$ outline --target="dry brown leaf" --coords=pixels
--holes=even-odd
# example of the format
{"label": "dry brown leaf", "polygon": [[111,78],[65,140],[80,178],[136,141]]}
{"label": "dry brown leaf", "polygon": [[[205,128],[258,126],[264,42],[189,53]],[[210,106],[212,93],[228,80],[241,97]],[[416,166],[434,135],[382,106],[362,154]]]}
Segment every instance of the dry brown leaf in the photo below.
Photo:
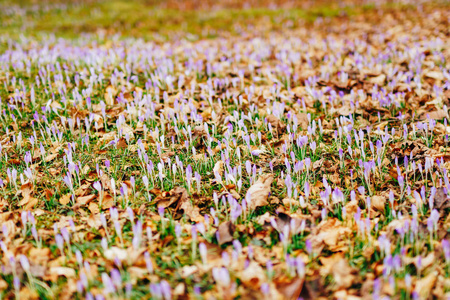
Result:
{"label": "dry brown leaf", "polygon": [[352,275],[353,270],[348,263],[346,259],[343,258],[338,261],[334,264],[332,269],[333,277],[336,283],[337,287],[337,289],[348,288],[353,284],[354,279],[354,275]]}
{"label": "dry brown leaf", "polygon": [[64,195],[59,199],[59,203],[63,205],[67,205],[70,202],[71,198],[71,194],[67,194],[65,195]]}
{"label": "dry brown leaf", "polygon": [[193,132],[193,136],[194,138],[198,138],[204,136],[206,136],[206,132],[204,128],[205,127],[201,125],[197,125],[199,126],[194,127]]}
{"label": "dry brown leaf", "polygon": [[374,195],[371,199],[371,201],[372,207],[379,211],[384,212],[385,210],[386,199],[387,200],[384,196],[377,195]]}
{"label": "dry brown leaf", "polygon": [[441,81],[445,79],[443,73],[439,71],[433,71],[429,70],[424,72],[424,77],[433,79]]}
{"label": "dry brown leaf", "polygon": [[87,219],[87,224],[91,227],[97,229],[101,226],[101,224],[100,215],[96,214],[98,215],[91,214]]}
{"label": "dry brown leaf", "polygon": [[[296,235],[302,231],[302,226],[303,219],[300,218],[294,215],[291,216],[286,213],[278,211],[277,213],[278,213],[276,217],[275,218],[275,224],[276,224],[275,228],[278,232],[282,233],[285,227],[285,226],[289,226],[290,231],[292,235]],[[270,222],[270,219],[267,221]],[[273,225],[272,222],[271,225]]]}
{"label": "dry brown leaf", "polygon": [[128,147],[128,145],[125,139],[123,138],[121,138],[116,145],[118,149],[127,149]]}
{"label": "dry brown leaf", "polygon": [[181,268],[181,276],[182,278],[186,278],[192,275],[198,271],[199,270],[197,266],[193,265],[185,265],[185,266]]}
{"label": "dry brown leaf", "polygon": [[193,159],[196,161],[200,161],[205,159],[205,154],[203,153],[199,153],[195,155],[194,154]]}
{"label": "dry brown leaf", "polygon": [[111,191],[112,189],[111,184],[111,180],[106,173],[102,173],[101,177],[100,178],[101,183],[103,188]]}
{"label": "dry brown leaf", "polygon": [[285,226],[290,226],[292,218],[287,214],[282,212],[279,212],[275,219],[275,223],[276,225],[275,229],[279,232],[283,232]]}
{"label": "dry brown leaf", "polygon": [[352,233],[351,229],[346,227],[342,226],[340,221],[335,218],[331,218],[326,221],[321,222],[316,230],[319,232],[312,235],[310,239],[313,247],[315,251],[320,252],[324,245],[327,245],[331,250],[335,250],[338,245],[338,241],[344,238]]}
{"label": "dry brown leaf", "polygon": [[428,118],[429,117],[430,119],[441,120],[446,117],[448,117],[448,113],[445,110],[441,109],[440,110],[436,110],[431,112],[426,112],[422,114],[421,119],[424,120]]}
{"label": "dry brown leaf", "polygon": [[33,192],[33,187],[30,181],[21,186],[21,192],[23,199],[19,202],[19,206],[23,206],[27,204],[30,201],[32,192]]}
{"label": "dry brown leaf", "polygon": [[173,290],[173,295],[175,295],[177,299],[178,298],[186,293],[186,289],[185,284],[181,283],[177,284]]}
{"label": "dry brown leaf", "polygon": [[8,201],[4,200],[6,199],[0,198],[0,212],[1,212],[6,208],[7,208],[9,204]]}
{"label": "dry brown leaf", "polygon": [[93,202],[90,202],[88,207],[89,211],[93,214],[96,214],[100,212],[98,204]]}
{"label": "dry brown leaf", "polygon": [[216,237],[218,237],[219,246],[220,245],[233,241],[233,234],[235,230],[235,226],[230,220],[219,225],[219,227],[216,233]]}
{"label": "dry brown leaf", "polygon": [[434,196],[434,204],[436,208],[437,209],[439,210],[444,208],[447,207],[448,207],[449,203],[447,194],[445,194],[444,188],[441,187],[436,189],[436,192]]}
{"label": "dry brown leaf", "polygon": [[49,154],[49,155],[45,157],[45,161],[48,162],[49,162],[55,159],[58,155],[58,153],[52,153],[54,154]]}
{"label": "dry brown leaf", "polygon": [[200,209],[197,207],[192,205],[190,199],[187,199],[183,201],[180,207],[180,209],[184,211],[184,215],[185,213],[189,218],[191,221],[195,222],[199,222],[203,221],[203,218],[200,213]]}
{"label": "dry brown leaf", "polygon": [[184,188],[180,187],[178,187],[169,192],[163,192],[158,195],[154,200],[154,204],[155,203],[157,207],[162,207],[166,208],[173,205],[174,204],[178,204],[178,202],[182,199],[186,197],[188,197],[187,192]]}
{"label": "dry brown leaf", "polygon": [[107,193],[105,193],[102,200],[102,208],[103,210],[108,209],[114,206],[114,198]]}
{"label": "dry brown leaf", "polygon": [[19,295],[17,298],[27,299],[32,300],[36,300],[40,299],[39,295],[36,290],[28,288],[26,285],[25,287],[20,290]]}
{"label": "dry brown leaf", "polygon": [[437,278],[436,272],[433,272],[421,279],[416,282],[415,290],[419,293],[420,299],[428,299],[436,282]]}
{"label": "dry brown leaf", "polygon": [[322,276],[326,276],[330,274],[333,270],[334,265],[339,261],[342,259],[344,259],[344,255],[342,252],[338,252],[338,253],[332,255],[328,257],[321,256],[319,259],[319,260],[322,265],[322,267],[320,269],[320,273]]}
{"label": "dry brown leaf", "polygon": [[379,75],[375,77],[371,77],[367,80],[370,82],[374,84],[377,84],[379,86],[383,86],[386,80],[386,75],[382,74]]}
{"label": "dry brown leaf", "polygon": [[2,279],[0,279],[0,291],[2,291],[6,289],[7,287],[8,289],[8,284]]}
{"label": "dry brown leaf", "polygon": [[266,223],[270,223],[271,217],[269,213],[270,212],[267,212],[262,215],[258,216],[256,219],[256,223],[260,225],[264,225]]}
{"label": "dry brown leaf", "polygon": [[222,160],[218,160],[220,161],[217,161],[213,169],[213,173],[215,174],[216,172],[220,175],[222,176],[224,171],[224,162]]}
{"label": "dry brown leaf", "polygon": [[307,130],[307,128],[309,124],[308,118],[306,113],[301,112],[296,115],[299,126],[302,130]]}
{"label": "dry brown leaf", "polygon": [[256,289],[260,287],[261,283],[265,282],[267,281],[264,269],[257,263],[257,262],[253,261],[239,274],[239,277],[244,285],[246,285],[250,286],[254,289]]}
{"label": "dry brown leaf", "polygon": [[51,275],[64,276],[68,278],[77,276],[76,275],[76,273],[74,269],[66,267],[51,267],[49,270],[49,274]]}
{"label": "dry brown leaf", "polygon": [[336,112],[339,115],[343,116],[347,116],[353,113],[354,111],[349,104],[350,103],[346,103],[346,105],[344,105],[337,109],[334,109],[330,112],[332,113]]}
{"label": "dry brown leaf", "polygon": [[104,134],[103,134],[99,140],[99,142],[101,142],[105,143],[105,144],[110,142],[116,138],[117,134],[115,131],[110,131],[112,132],[108,132]]}
{"label": "dry brown leaf", "polygon": [[296,298],[297,300],[300,295],[303,287],[304,279],[299,277],[295,277],[291,279],[286,277],[282,277],[274,280],[276,287],[280,294],[284,295],[284,299],[295,300]]}
{"label": "dry brown leaf", "polygon": [[314,162],[312,168],[315,169],[320,168],[322,165],[324,161],[323,157],[322,159],[318,160]]}
{"label": "dry brown leaf", "polygon": [[148,270],[145,268],[141,268],[133,266],[129,267],[128,266],[127,270],[133,278],[137,278],[142,279],[147,277],[148,275]]}
{"label": "dry brown leaf", "polygon": [[29,210],[33,208],[38,202],[38,198],[31,197],[31,195],[33,191],[33,186],[29,181],[21,186],[21,193],[23,197],[23,198],[18,204],[19,206],[23,206],[24,210]]}
{"label": "dry brown leaf", "polygon": [[[427,268],[433,265],[436,261],[436,257],[433,252],[424,257],[420,257],[420,258],[417,256],[413,258],[408,257],[405,259],[405,263],[413,263],[417,266],[421,265],[420,266],[420,267],[422,270]],[[420,260],[420,264],[419,261],[419,259]]]}
{"label": "dry brown leaf", "polygon": [[25,205],[24,209],[26,210],[30,210],[35,207],[38,202],[38,199],[33,197],[31,197],[29,202]]}
{"label": "dry brown leaf", "polygon": [[176,187],[169,192],[165,192],[155,198],[155,202],[158,207],[162,207],[166,208],[170,206],[174,208],[174,212],[177,213],[182,211],[189,217],[191,221],[199,222],[203,220],[203,217],[201,216],[199,208],[193,205],[186,189],[182,187]]}
{"label": "dry brown leaf", "polygon": [[247,204],[249,209],[253,210],[258,207],[268,205],[268,201],[267,200],[271,189],[270,189],[274,178],[272,174],[263,175],[248,189],[246,198],[248,202]]}
{"label": "dry brown leaf", "polygon": [[128,252],[126,250],[113,246],[105,251],[104,254],[106,258],[112,261],[117,258],[121,261],[125,260],[128,256]]}
{"label": "dry brown leaf", "polygon": [[28,257],[32,263],[37,264],[41,264],[39,265],[46,264],[49,260],[49,259],[51,252],[49,248],[32,248],[29,253],[29,255]]}
{"label": "dry brown leaf", "polygon": [[346,218],[348,219],[352,219],[354,218],[354,214],[357,212],[358,206],[358,202],[355,200],[349,202],[345,205],[346,213]]}
{"label": "dry brown leaf", "polygon": [[273,115],[269,115],[268,117],[267,115],[267,120],[271,125],[276,130],[278,134],[282,134],[286,127],[286,126],[280,119]]}
{"label": "dry brown leaf", "polygon": [[130,126],[127,124],[125,123],[121,125],[119,129],[119,133],[120,131],[122,132],[122,136],[126,136],[128,133],[128,135],[130,139],[134,139],[134,129]]}
{"label": "dry brown leaf", "polygon": [[76,201],[77,205],[82,206],[87,204],[92,201],[92,200],[96,198],[96,196],[95,194],[91,194],[91,195],[84,196],[82,197],[78,197]]}

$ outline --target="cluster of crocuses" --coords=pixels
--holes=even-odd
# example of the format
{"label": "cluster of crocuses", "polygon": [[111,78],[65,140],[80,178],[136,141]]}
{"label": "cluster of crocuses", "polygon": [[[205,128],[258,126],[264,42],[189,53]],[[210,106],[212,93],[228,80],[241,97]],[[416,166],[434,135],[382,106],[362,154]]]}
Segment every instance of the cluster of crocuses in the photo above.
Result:
{"label": "cluster of crocuses", "polygon": [[[444,54],[445,42],[435,36],[413,35],[401,24],[407,39],[384,30],[373,32],[368,40],[364,29],[355,27],[351,38],[339,34],[328,36],[316,28],[319,37],[312,38],[301,31],[291,35],[276,32],[267,38],[225,40],[181,41],[159,44],[137,40],[110,41],[85,36],[75,41],[47,39],[32,44],[26,39],[9,41],[7,50],[0,54],[0,120],[0,173],[1,239],[0,297],[20,297],[27,288],[42,297],[55,297],[55,285],[64,284],[71,296],[92,299],[115,298],[139,298],[149,293],[153,299],[170,299],[192,294],[231,299],[246,294],[245,289],[268,299],[283,298],[285,292],[278,282],[291,283],[300,278],[307,283],[337,247],[352,249],[344,256],[354,268],[368,268],[346,287],[358,287],[369,273],[375,277],[370,289],[375,298],[398,292],[421,298],[420,280],[437,272],[443,278],[450,277],[450,242],[445,238],[446,200],[450,186],[447,169],[448,119],[447,99],[450,77]],[[246,192],[265,174],[273,175],[273,185],[252,195]],[[336,246],[326,239],[330,224],[347,227],[351,233],[337,237]],[[338,278],[324,293],[342,289]],[[418,100],[411,109],[411,102],[421,98],[431,100],[423,108]],[[431,107],[438,112],[430,115],[425,110]],[[37,259],[35,253],[46,255],[47,259]]]}

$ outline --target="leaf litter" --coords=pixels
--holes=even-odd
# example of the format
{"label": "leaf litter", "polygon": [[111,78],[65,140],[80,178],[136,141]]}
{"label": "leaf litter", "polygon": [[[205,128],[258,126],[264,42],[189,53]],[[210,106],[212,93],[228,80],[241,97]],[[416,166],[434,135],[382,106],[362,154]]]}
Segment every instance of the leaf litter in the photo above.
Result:
{"label": "leaf litter", "polygon": [[[240,29],[240,37],[223,30],[213,33],[218,37],[192,39],[179,33],[163,43],[104,34],[87,34],[71,39],[2,36],[7,45],[0,54],[0,101],[2,124],[0,142],[0,298],[177,299],[290,299],[447,298],[450,291],[449,155],[448,151],[450,82],[448,23],[449,11],[445,5],[425,2],[396,7],[379,5],[360,14],[319,17],[310,23],[280,16]],[[272,20],[284,29],[278,31]]]}

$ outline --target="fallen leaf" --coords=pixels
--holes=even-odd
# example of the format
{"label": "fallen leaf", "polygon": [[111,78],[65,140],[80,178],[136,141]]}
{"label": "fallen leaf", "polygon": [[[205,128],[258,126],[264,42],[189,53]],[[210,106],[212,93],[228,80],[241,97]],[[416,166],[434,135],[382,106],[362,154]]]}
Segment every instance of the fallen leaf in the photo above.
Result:
{"label": "fallen leaf", "polygon": [[184,211],[184,214],[188,216],[191,221],[196,222],[200,222],[204,219],[203,218],[200,213],[200,209],[197,207],[196,206],[194,207],[191,202],[190,199],[185,199],[185,200],[181,202],[181,204],[180,209]]}
{"label": "fallen leaf", "polygon": [[23,210],[30,210],[38,203],[38,199],[33,197],[31,197],[27,203],[23,208],[25,209]]}
{"label": "fallen leaf", "polygon": [[125,260],[128,256],[128,252],[126,250],[113,246],[105,251],[104,254],[106,258],[112,261],[117,258],[121,261]]}
{"label": "fallen leaf", "polygon": [[159,195],[154,199],[154,203],[155,203],[157,207],[162,207],[166,208],[174,204],[178,204],[179,201],[182,201],[183,198],[187,198],[188,196],[186,189],[185,189],[181,187],[177,187],[169,192],[164,192]]}
{"label": "fallen leaf", "polygon": [[433,272],[421,279],[416,282],[415,290],[419,293],[420,299],[428,299],[436,282],[437,278],[435,272]]}
{"label": "fallen leaf", "polygon": [[89,202],[96,198],[96,196],[95,194],[91,194],[91,195],[84,196],[82,197],[78,197],[76,201],[77,204],[81,206],[88,204]]}
{"label": "fallen leaf", "polygon": [[434,196],[434,204],[436,208],[437,209],[439,210],[448,206],[449,204],[449,199],[447,194],[445,194],[444,188],[441,187],[436,189],[436,192]]}
{"label": "fallen leaf", "polygon": [[444,119],[442,118],[448,117],[448,113],[445,110],[441,109],[442,110],[438,110],[430,112],[426,112],[422,114],[421,118],[422,120],[426,120],[429,116],[430,119],[439,120]]}
{"label": "fallen leaf", "polygon": [[239,274],[239,278],[240,278],[242,283],[246,285],[250,286],[254,289],[260,287],[261,283],[265,282],[266,280],[265,271],[257,262],[253,261]]}
{"label": "fallen leaf", "polygon": [[105,192],[104,196],[103,197],[102,204],[102,208],[103,210],[108,209],[114,206],[114,198],[107,193]]}
{"label": "fallen leaf", "polygon": [[295,300],[300,296],[303,287],[304,279],[299,277],[295,277],[291,279],[283,276],[274,280],[275,284],[276,287],[280,294],[284,295],[284,299]]}
{"label": "fallen leaf", "polygon": [[323,157],[322,159],[318,160],[314,162],[312,168],[315,169],[320,168],[322,165],[324,161]]}
{"label": "fallen leaf", "polygon": [[16,297],[19,298],[32,300],[36,300],[40,299],[39,295],[36,290],[28,288],[26,285],[25,287],[21,289],[18,296]]}
{"label": "fallen leaf", "polygon": [[49,162],[55,159],[58,155],[58,153],[54,153],[52,154],[51,154],[45,157],[45,161],[48,162]]}
{"label": "fallen leaf", "polygon": [[334,265],[342,259],[344,258],[344,254],[341,252],[339,252],[335,254],[327,257],[322,256],[318,259],[322,265],[320,269],[320,273],[322,276],[326,276],[332,273]]}
{"label": "fallen leaf", "polygon": [[355,200],[349,202],[345,205],[346,213],[346,218],[348,219],[352,219],[354,218],[354,214],[357,212],[358,206],[358,202]]}
{"label": "fallen leaf", "polygon": [[381,87],[382,86],[383,86],[386,80],[386,75],[382,74],[379,75],[375,77],[370,77],[368,80],[368,81]]}
{"label": "fallen leaf", "polygon": [[93,214],[96,214],[100,212],[98,204],[93,202],[90,202],[88,207],[89,211]]}
{"label": "fallen leaf", "polygon": [[132,277],[135,278],[143,279],[144,278],[148,275],[148,270],[145,268],[141,268],[133,266],[129,267],[128,266],[127,270]]}
{"label": "fallen leaf", "polygon": [[128,148],[128,145],[125,139],[123,138],[119,139],[119,140],[116,145],[118,149],[124,149]]}
{"label": "fallen leaf", "polygon": [[386,198],[382,196],[378,195],[374,195],[371,199],[371,201],[372,207],[379,211],[384,212],[385,210]]}
{"label": "fallen leaf", "polygon": [[224,162],[220,160],[219,161],[218,160],[214,166],[213,171],[214,175],[216,172],[220,175],[222,176],[223,175],[224,167]]}
{"label": "fallen leaf", "polygon": [[74,269],[66,267],[51,267],[49,270],[50,275],[64,276],[67,278],[75,277],[76,275],[76,273]]}
{"label": "fallen leaf", "polygon": [[35,264],[44,264],[48,262],[51,252],[49,248],[32,248],[29,253],[28,257],[30,261],[31,262]]}
{"label": "fallen leaf", "polygon": [[181,268],[181,276],[182,278],[186,278],[192,275],[198,271],[198,267],[194,265],[190,266],[191,265],[187,265]]}
{"label": "fallen leaf", "polygon": [[425,71],[424,73],[424,77],[433,79],[441,81],[445,79],[443,73],[439,71]]}
{"label": "fallen leaf", "polygon": [[270,188],[274,178],[272,174],[263,175],[248,189],[246,198],[248,202],[248,208],[252,210],[258,207],[268,205],[268,201],[267,201],[270,192]]}
{"label": "fallen leaf", "polygon": [[31,195],[33,191],[33,187],[30,181],[21,186],[21,192],[23,199],[19,202],[19,206],[23,206],[27,204],[31,199]]}
{"label": "fallen leaf", "polygon": [[111,180],[106,173],[104,173],[100,176],[100,180],[104,189],[110,190],[111,191],[112,189],[111,184]]}
{"label": "fallen leaf", "polygon": [[216,230],[216,235],[218,238],[219,245],[233,241],[233,234],[235,230],[235,226],[230,220],[219,225],[219,227],[217,231]]}
{"label": "fallen leaf", "polygon": [[338,241],[352,233],[352,229],[342,226],[340,221],[335,218],[331,218],[326,221],[322,221],[316,229],[317,233],[311,235],[310,239],[315,252],[320,252],[324,245],[329,246],[331,250],[338,246]]}
{"label": "fallen leaf", "polygon": [[306,130],[309,124],[308,117],[307,118],[307,113],[298,113],[296,116],[300,127],[302,130]]}
{"label": "fallen leaf", "polygon": [[87,219],[87,224],[91,227],[97,229],[101,226],[101,224],[100,215],[96,214],[91,214]]}
{"label": "fallen leaf", "polygon": [[201,216],[199,208],[193,205],[186,189],[182,187],[177,187],[173,189],[168,193],[166,191],[157,197],[156,197],[154,201],[158,207],[162,207],[166,208],[170,206],[170,207],[174,207],[174,212],[177,213],[183,211],[183,213],[189,217],[191,221],[199,222],[204,218]]}
{"label": "fallen leaf", "polygon": [[267,115],[267,120],[271,125],[274,129],[275,128],[278,134],[282,134],[286,127],[286,126],[280,119],[273,115],[269,115],[268,117]]}
{"label": "fallen leaf", "polygon": [[6,289],[7,287],[8,289],[8,284],[2,279],[0,279],[0,291],[2,291]]}
{"label": "fallen leaf", "polygon": [[270,216],[269,212],[267,212],[262,215],[258,216],[256,219],[256,223],[260,225],[263,225],[267,223],[270,223],[271,216]]}
{"label": "fallen leaf", "polygon": [[185,294],[186,290],[185,285],[186,284],[180,283],[173,289],[173,293],[176,297],[177,295],[177,298]]}
{"label": "fallen leaf", "polygon": [[352,275],[353,270],[348,263],[346,259],[342,258],[335,263],[334,264],[332,268],[333,277],[335,282],[337,286],[337,289],[348,288],[353,284],[354,279],[354,275]]}
{"label": "fallen leaf", "polygon": [[65,195],[64,195],[59,199],[59,203],[63,205],[67,205],[70,202],[71,198],[71,194],[67,194]]}

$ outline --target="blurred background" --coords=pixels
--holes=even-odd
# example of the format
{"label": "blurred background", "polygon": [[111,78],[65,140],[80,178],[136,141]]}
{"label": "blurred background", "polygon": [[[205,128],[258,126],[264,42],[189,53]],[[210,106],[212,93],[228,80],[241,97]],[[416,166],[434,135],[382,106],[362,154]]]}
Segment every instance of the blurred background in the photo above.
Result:
{"label": "blurred background", "polygon": [[80,0],[74,1],[52,0],[1,0],[0,5],[0,37],[11,37],[52,35],[69,38],[87,34],[116,35],[156,40],[166,40],[184,35],[188,39],[208,38],[238,34],[248,30],[256,30],[260,28],[264,31],[281,30],[298,27],[318,20],[337,18],[343,19],[355,16],[370,16],[380,11],[393,10],[398,11],[415,9],[427,2],[427,7],[431,5],[448,5],[449,1],[427,1],[405,0],[401,1],[383,0],[342,0],[338,1],[322,0],[295,1],[289,0],[249,0],[245,1],[235,0],[166,0],[162,1],[152,0]]}

